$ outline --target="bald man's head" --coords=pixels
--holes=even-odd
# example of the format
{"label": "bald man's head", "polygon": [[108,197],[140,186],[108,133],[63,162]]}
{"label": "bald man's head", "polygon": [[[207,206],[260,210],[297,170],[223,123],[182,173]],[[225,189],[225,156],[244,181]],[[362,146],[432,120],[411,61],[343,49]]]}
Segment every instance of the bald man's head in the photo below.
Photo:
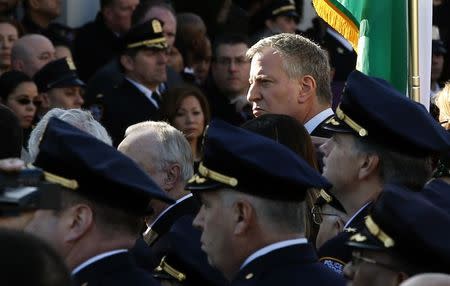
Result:
{"label": "bald man's head", "polygon": [[416,275],[406,280],[402,283],[401,282],[400,286],[446,286],[450,285],[450,275],[438,273],[424,273],[426,274],[422,274]]}
{"label": "bald man's head", "polygon": [[21,71],[27,74],[28,76],[33,77],[35,73],[45,65],[51,61],[55,59],[55,49],[53,45],[49,39],[44,36],[37,34],[30,34],[22,37],[17,40],[14,44],[12,48],[11,55],[11,63],[12,69]]}

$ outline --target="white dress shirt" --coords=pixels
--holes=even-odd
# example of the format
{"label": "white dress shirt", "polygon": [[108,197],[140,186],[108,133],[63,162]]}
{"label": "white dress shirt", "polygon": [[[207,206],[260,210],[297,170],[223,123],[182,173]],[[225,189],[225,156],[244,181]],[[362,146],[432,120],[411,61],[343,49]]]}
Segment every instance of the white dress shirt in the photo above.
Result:
{"label": "white dress shirt", "polygon": [[310,135],[311,134],[317,126],[321,124],[325,119],[334,114],[332,109],[330,108],[328,108],[316,115],[307,122],[304,125],[304,126]]}
{"label": "white dress shirt", "polygon": [[[126,80],[127,80],[131,83],[145,95],[152,103],[152,104],[158,108],[160,108],[159,104],[158,103],[154,98],[154,96],[156,96],[160,97],[160,94],[159,94],[157,90],[155,91],[153,91],[149,89],[143,85],[127,77],[126,76]],[[152,94],[157,93],[154,95]]]}
{"label": "white dress shirt", "polygon": [[72,275],[74,275],[80,271],[84,268],[95,262],[107,257],[120,253],[126,252],[129,250],[125,249],[116,249],[118,250],[114,250],[102,253],[91,258],[82,263],[78,266],[72,271]]}

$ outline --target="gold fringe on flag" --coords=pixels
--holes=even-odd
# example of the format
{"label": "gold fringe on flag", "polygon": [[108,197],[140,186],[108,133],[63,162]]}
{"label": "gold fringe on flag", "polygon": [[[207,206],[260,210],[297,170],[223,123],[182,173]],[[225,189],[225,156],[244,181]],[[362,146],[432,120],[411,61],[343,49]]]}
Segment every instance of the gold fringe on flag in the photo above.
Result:
{"label": "gold fringe on flag", "polygon": [[344,13],[340,10],[332,3],[328,0],[312,0],[313,4],[318,15],[323,19],[338,32],[346,38],[350,43],[355,51],[356,52],[358,51],[359,27]]}

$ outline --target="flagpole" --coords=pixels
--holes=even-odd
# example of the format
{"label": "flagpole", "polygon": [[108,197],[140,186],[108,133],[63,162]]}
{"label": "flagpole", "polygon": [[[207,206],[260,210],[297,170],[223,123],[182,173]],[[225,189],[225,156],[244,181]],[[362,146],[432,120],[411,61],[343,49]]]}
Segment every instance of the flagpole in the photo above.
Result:
{"label": "flagpole", "polygon": [[410,70],[409,95],[411,99],[417,102],[420,102],[420,87],[419,64],[419,29],[418,24],[419,20],[418,17],[419,13],[418,8],[419,4],[418,0],[409,0],[409,7],[410,5],[409,14],[410,46],[410,57],[411,61]]}

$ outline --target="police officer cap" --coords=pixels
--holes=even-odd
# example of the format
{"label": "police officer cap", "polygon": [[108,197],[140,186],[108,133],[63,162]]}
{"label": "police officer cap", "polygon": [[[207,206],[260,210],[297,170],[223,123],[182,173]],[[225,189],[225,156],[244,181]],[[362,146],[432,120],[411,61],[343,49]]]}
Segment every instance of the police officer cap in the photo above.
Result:
{"label": "police officer cap", "polygon": [[422,191],[422,194],[437,207],[438,207],[448,212],[450,216],[450,184],[445,181],[441,179],[433,179],[426,184]]}
{"label": "police officer cap", "polygon": [[274,19],[279,16],[287,16],[293,18],[297,23],[299,20],[299,16],[296,10],[296,8],[295,3],[291,0],[275,0],[277,1],[272,1],[272,5],[271,3],[265,10],[265,19]]}
{"label": "police officer cap", "polygon": [[318,188],[329,189],[330,183],[295,153],[288,148],[268,138],[228,124],[220,120],[213,120],[207,129],[205,136],[203,150],[204,157],[199,166],[199,174],[195,175],[189,182],[187,189],[194,191],[214,190],[221,188],[231,188],[245,193],[276,200],[304,200],[308,188]]}
{"label": "police officer cap", "polygon": [[359,249],[365,249],[386,252],[404,261],[408,266],[410,274],[425,272],[435,272],[450,273],[450,246],[448,242],[450,238],[450,216],[448,211],[438,207],[421,193],[415,193],[403,187],[396,185],[386,185],[380,197],[375,203],[370,213],[366,218],[364,227],[361,232],[351,236],[347,244],[352,247]]}
{"label": "police officer cap", "polygon": [[167,49],[167,43],[162,31],[163,22],[155,18],[154,18],[141,24],[139,24],[131,28],[127,34],[122,38],[122,50],[143,48],[163,49]]}
{"label": "police officer cap", "polygon": [[72,59],[67,57],[67,58],[58,59],[50,62],[43,67],[34,75],[33,79],[36,84],[38,88],[39,92],[46,92],[53,88],[72,87],[76,86],[85,87],[85,83],[79,79],[75,65]]}
{"label": "police officer cap", "polygon": [[143,215],[149,212],[148,205],[150,199],[157,199],[169,203],[173,202],[147,174],[130,159],[112,147],[84,132],[57,118],[50,118],[41,142],[38,155],[34,164],[41,168],[71,181],[68,188],[94,201],[101,203],[139,215]]}
{"label": "police officer cap", "polygon": [[57,210],[61,208],[60,194],[61,188],[64,188],[64,179],[60,178],[54,174],[48,173],[36,168],[29,168],[14,172],[0,171],[0,216],[17,216],[24,212],[40,209],[46,209]]}
{"label": "police officer cap", "polygon": [[383,79],[368,76],[358,71],[353,71],[348,77],[341,101],[336,110],[335,115],[326,122],[323,128],[340,133],[350,133],[367,140],[387,147],[402,153],[413,155],[427,155],[433,152],[444,152],[450,150],[450,135],[436,121],[422,105],[411,100],[399,92]]}

